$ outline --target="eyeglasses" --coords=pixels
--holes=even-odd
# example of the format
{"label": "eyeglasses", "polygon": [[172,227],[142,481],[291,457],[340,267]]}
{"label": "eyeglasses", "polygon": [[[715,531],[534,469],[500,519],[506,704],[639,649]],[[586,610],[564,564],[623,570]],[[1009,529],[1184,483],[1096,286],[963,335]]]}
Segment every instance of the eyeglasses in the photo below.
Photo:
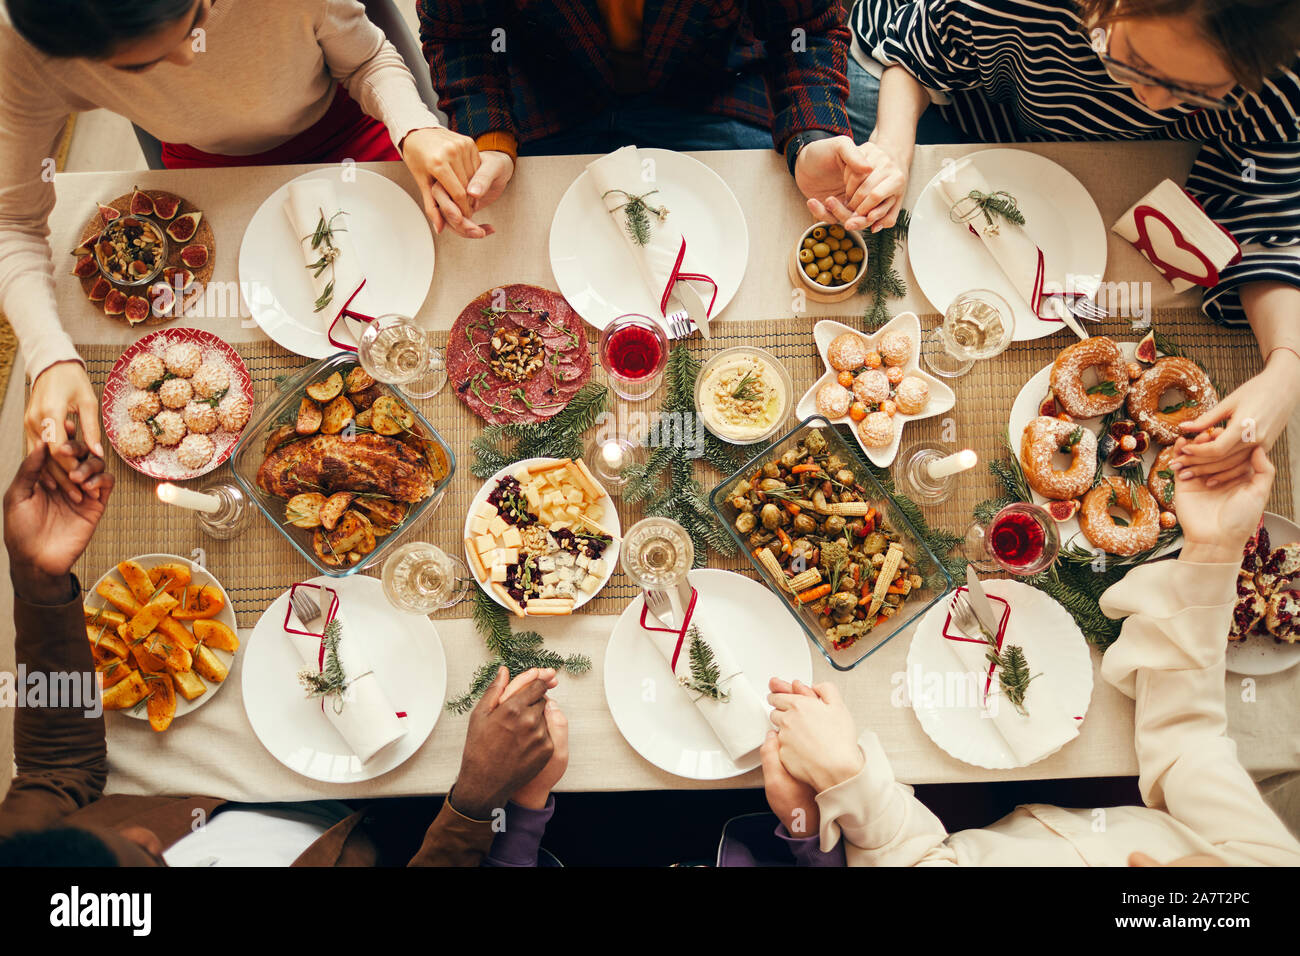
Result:
{"label": "eyeglasses", "polygon": [[1120,83],[1161,88],[1184,103],[1207,110],[1222,110],[1230,108],[1233,104],[1230,99],[1212,97],[1205,93],[1175,84],[1111,57],[1109,53],[1111,32],[1109,27],[1099,28],[1092,30],[1092,45],[1110,78]]}

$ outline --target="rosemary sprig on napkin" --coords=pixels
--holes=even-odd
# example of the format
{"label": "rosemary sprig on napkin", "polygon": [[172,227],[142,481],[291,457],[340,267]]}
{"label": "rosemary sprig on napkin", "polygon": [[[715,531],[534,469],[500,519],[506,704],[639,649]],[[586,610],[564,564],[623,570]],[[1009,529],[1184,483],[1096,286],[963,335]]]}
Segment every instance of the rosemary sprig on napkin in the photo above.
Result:
{"label": "rosemary sprig on napkin", "polygon": [[320,252],[320,258],[304,267],[312,272],[313,278],[318,278],[328,267],[331,277],[314,304],[314,312],[319,313],[328,306],[333,299],[335,290],[334,277],[335,263],[342,251],[334,244],[334,231],[347,231],[333,225],[334,219],[345,213],[342,209],[328,217],[320,209],[320,219],[311,237],[302,237],[311,239],[311,248]]}
{"label": "rosemary sprig on napkin", "polygon": [[695,691],[716,702],[728,702],[730,695],[719,688],[720,671],[712,648],[704,639],[697,626],[691,625],[687,632],[690,678],[683,676],[678,678],[680,684],[687,689]]}
{"label": "rosemary sprig on napkin", "polygon": [[627,233],[634,243],[643,247],[649,242],[651,225],[650,214],[654,215],[660,223],[665,221],[669,213],[667,207],[662,205],[657,207],[650,206],[645,198],[659,191],[654,189],[640,195],[633,195],[621,189],[611,189],[602,194],[602,200],[612,192],[625,196],[627,201],[609,211],[614,212],[623,211]]}

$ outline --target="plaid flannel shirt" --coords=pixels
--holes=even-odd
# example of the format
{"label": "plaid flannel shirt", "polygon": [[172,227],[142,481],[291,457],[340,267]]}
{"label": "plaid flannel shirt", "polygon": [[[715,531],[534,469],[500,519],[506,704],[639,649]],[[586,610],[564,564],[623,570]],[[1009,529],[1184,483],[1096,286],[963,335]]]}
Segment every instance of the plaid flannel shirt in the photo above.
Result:
{"label": "plaid flannel shirt", "polygon": [[[645,0],[643,27],[643,58],[649,90],[664,102],[770,127],[777,151],[796,133],[814,129],[850,134],[845,105],[848,93],[846,74],[849,34],[840,0]],[[451,128],[477,139],[489,133],[508,133],[523,143],[564,130],[600,112],[615,100],[614,73],[606,27],[595,0],[419,0],[418,9],[422,46]]]}

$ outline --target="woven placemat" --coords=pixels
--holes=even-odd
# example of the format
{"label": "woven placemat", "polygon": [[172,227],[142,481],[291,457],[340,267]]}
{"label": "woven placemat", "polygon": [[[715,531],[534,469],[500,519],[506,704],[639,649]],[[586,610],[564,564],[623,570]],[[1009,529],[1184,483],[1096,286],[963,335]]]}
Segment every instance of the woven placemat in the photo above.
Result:
{"label": "woven placemat", "polygon": [[[77,569],[86,587],[121,559],[142,553],[167,552],[194,558],[201,548],[204,561],[228,591],[241,626],[251,626],[264,609],[292,583],[313,576],[312,568],[270,523],[257,515],[247,531],[233,542],[214,541],[200,532],[191,513],[158,504],[155,494],[156,483],[118,462],[113,469],[118,478],[111,508]],[[1002,440],[1010,408],[1023,382],[1053,359],[1063,343],[1060,335],[1048,342],[1020,343],[996,359],[981,363],[956,383],[959,404],[949,414],[908,424],[902,442],[929,439],[975,449],[984,461],[1004,455]],[[457,470],[439,507],[406,533],[406,540],[428,540],[455,554],[461,554],[464,517],[482,481],[471,474],[470,444],[483,422],[456,398],[451,387],[431,399],[415,402],[457,454]],[[1251,333],[1220,330],[1194,310],[1156,313],[1154,325],[1203,363],[1224,394],[1258,371],[1262,362]],[[769,350],[786,365],[799,395],[823,372],[810,334],[816,319],[800,317],[790,319],[718,323],[710,343],[694,338],[684,345],[698,357],[741,343]],[[962,477],[956,493],[942,505],[926,511],[933,526],[960,533],[970,523],[973,505],[1002,491],[985,467],[980,467]],[[303,367],[308,361],[267,341],[236,346],[250,369],[259,408],[276,392],[278,379]],[[620,614],[637,590],[618,569],[607,585],[582,613]],[[121,351],[114,346],[81,346],[92,381],[99,387]],[[1279,469],[1269,509],[1290,517],[1292,510],[1291,474]],[[709,555],[709,566],[752,573],[744,556]],[[1094,331],[1127,340],[1139,337],[1123,322],[1095,327]],[[640,508],[617,503],[624,529],[641,516]],[[611,410],[654,412],[661,397]],[[467,617],[470,605],[464,603],[434,617]],[[1274,460],[1288,462],[1285,436],[1276,444]],[[720,479],[702,466],[706,490]],[[192,486],[230,474],[227,465]],[[593,366],[593,379],[605,385],[603,369]],[[922,317],[925,330],[934,326],[938,316]],[[842,320],[856,326],[861,319],[849,315]]]}

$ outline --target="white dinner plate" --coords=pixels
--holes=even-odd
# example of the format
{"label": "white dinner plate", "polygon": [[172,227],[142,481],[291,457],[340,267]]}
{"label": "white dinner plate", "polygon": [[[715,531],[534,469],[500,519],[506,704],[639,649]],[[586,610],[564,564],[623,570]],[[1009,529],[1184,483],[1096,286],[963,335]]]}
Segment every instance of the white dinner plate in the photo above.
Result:
{"label": "white dinner plate", "polygon": [[[939,644],[951,601],[945,599],[932,608],[917,625],[907,656],[907,696],[925,733],[944,751],[965,763],[989,769],[1009,769],[1021,766],[992,720],[984,716],[979,694],[969,691],[975,680],[958,681],[949,671],[950,653]],[[1024,704],[1032,719],[1035,699],[1052,698],[1080,725],[1085,718],[1093,686],[1093,670],[1088,642],[1069,613],[1046,593],[1017,581],[1002,579],[982,579],[988,595],[1008,601],[1011,609],[1004,642],[1021,646],[1033,677]],[[1043,755],[1048,757],[1074,738],[1063,736],[1058,746]]]}
{"label": "white dinner plate", "polygon": [[[160,564],[174,562],[190,567],[193,585],[214,586],[221,592],[224,601],[221,611],[213,618],[238,633],[237,621],[229,596],[216,578],[205,568],[182,556],[162,553],[136,555],[133,559],[148,571]],[[204,705],[223,687],[225,682],[215,683],[203,678],[207,691],[192,702],[176,692],[176,705],[175,718],[179,718]],[[111,605],[97,594],[96,590],[103,581],[111,579],[126,586],[121,575],[114,566],[98,578],[85,598],[86,606],[92,610],[102,606],[112,609]],[[144,720],[148,719],[147,708],[140,706],[117,711],[129,717]],[[232,665],[234,653],[213,648],[209,649],[228,669]],[[182,622],[182,624],[191,629],[192,622]]]}
{"label": "white dinner plate", "polygon": [[[675,680],[668,663],[639,624],[644,600],[639,594],[618,618],[605,651],[604,684],[607,703],[616,725],[631,747],[655,766],[681,777],[702,780],[718,780],[736,776],[756,768],[761,761],[757,749],[739,762],[731,760],[702,714]],[[760,697],[766,701],[769,680],[773,677],[812,683],[812,661],[807,638],[779,597],[764,586],[740,574],[716,569],[695,569],[688,578],[699,593],[695,614],[704,632],[722,634]]]}
{"label": "white dinner plate", "polygon": [[[596,484],[603,494],[597,502],[605,506],[601,525],[614,535],[614,540],[603,552],[602,559],[606,561],[606,571],[597,589],[589,594],[578,591],[573,610],[577,610],[593,598],[604,588],[610,579],[617,564],[621,542],[621,526],[614,502],[597,480]],[[554,458],[540,457],[518,461],[501,469],[483,483],[471,501],[466,515],[462,538],[472,540],[470,525],[473,516],[479,507],[483,503],[501,478],[515,474],[519,469],[559,460]],[[483,591],[495,602],[503,608],[509,609],[489,583],[478,581]],[[466,544],[465,559],[471,575],[474,576],[471,557]]]}
{"label": "white dinner plate", "polygon": [[[1026,220],[1025,228],[1042,249],[1050,275],[1104,276],[1107,257],[1107,232],[1096,204],[1078,179],[1060,165],[1038,154],[1014,148],[995,148],[968,154],[994,190],[1004,190],[1013,195]],[[906,249],[916,281],[936,311],[942,314],[957,295],[975,289],[989,289],[1002,295],[1014,307],[1015,341],[1037,339],[1063,330],[1071,336],[1064,323],[1039,320],[1001,270],[980,239],[950,219],[950,204],[939,185],[947,170],[943,169],[924,187],[912,209]]]}
{"label": "white dinner plate", "polygon": [[[659,303],[642,281],[628,244],[592,185],[586,169],[572,183],[556,207],[549,236],[549,252],[552,271],[562,294],[587,323],[599,330],[620,315],[636,313],[662,320]],[[653,183],[659,190],[654,199],[668,207],[671,219],[688,242],[684,269],[707,274],[719,285],[711,319],[716,320],[737,291],[746,270],[749,242],[745,216],[733,192],[716,172],[691,156],[669,150],[648,148],[638,150],[641,159],[655,162]],[[704,284],[695,283],[707,307],[710,291]]]}
{"label": "white dinner plate", "polygon": [[[1011,454],[1019,458],[1022,436],[1029,422],[1038,415],[1038,409],[1049,391],[1052,364],[1048,364],[1028,380],[1018,393],[1010,412],[1007,435],[1011,443]],[[1100,555],[1100,549],[1094,546],[1082,535],[1076,514],[1067,521],[1056,523],[1062,546],[1071,543]],[[1142,457],[1143,474],[1147,475],[1153,463],[1164,447],[1153,441]],[[1137,342],[1118,342],[1123,365],[1133,361]],[[1183,541],[1181,534],[1169,544],[1152,555],[1152,560],[1180,549]],[[1091,431],[1100,438],[1100,416],[1088,419],[1078,419],[1077,423]],[[1050,499],[1031,489],[1034,503],[1045,505]],[[1104,475],[1115,475],[1116,470],[1107,464],[1103,469]],[[1095,371],[1084,374],[1095,376]]]}
{"label": "white dinner plate", "polygon": [[919,364],[922,334],[919,319],[913,312],[903,312],[896,316],[874,333],[869,334],[832,320],[820,320],[813,329],[815,345],[826,372],[806,391],[796,406],[796,416],[802,420],[819,413],[816,401],[817,392],[825,384],[835,380],[837,374],[827,359],[827,351],[831,342],[846,331],[865,337],[874,349],[885,334],[896,331],[906,332],[913,342],[913,352],[904,367],[906,375],[922,378],[929,385],[929,400],[921,413],[912,416],[896,411],[894,435],[891,445],[883,448],[870,448],[863,443],[857,424],[847,416],[834,420],[838,424],[847,424],[863,452],[877,467],[888,468],[897,456],[905,425],[910,421],[923,419],[947,412],[955,406],[955,394],[949,386],[922,369]]}
{"label": "white dinner plate", "polygon": [[[1228,643],[1226,658],[1227,670],[1233,673],[1248,676],[1264,676],[1282,672],[1300,663],[1300,643],[1289,644],[1277,641],[1261,627],[1241,641]],[[1300,527],[1285,517],[1266,511],[1262,519],[1273,548],[1300,541]]]}
{"label": "white dinner plate", "polygon": [[432,621],[425,616],[398,611],[389,604],[379,580],[365,575],[344,578],[314,577],[308,583],[336,589],[346,618],[348,634],[365,639],[368,659],[391,703],[408,716],[401,718],[408,732],[363,764],[321,712],[321,701],[309,699],[297,676],[305,665],[283,629],[289,598],[287,589],[262,614],[248,639],[242,670],[244,709],[259,740],[278,761],[303,776],[328,783],[353,783],[373,779],[401,765],[424,744],[439,718],[446,691],[447,667],[441,639]]}
{"label": "white dinner plate", "polygon": [[315,295],[298,240],[283,209],[292,181],[334,178],[341,208],[347,212],[353,245],[362,262],[368,289],[383,289],[384,312],[414,317],[422,307],[432,281],[435,254],[431,230],[423,211],[404,189],[388,179],[368,170],[351,168],[345,180],[340,166],[310,171],[279,187],[265,199],[248,223],[240,246],[239,273],[241,295],[252,317],[273,341],[298,354],[317,360],[340,351],[327,340],[327,322],[314,309]]}

